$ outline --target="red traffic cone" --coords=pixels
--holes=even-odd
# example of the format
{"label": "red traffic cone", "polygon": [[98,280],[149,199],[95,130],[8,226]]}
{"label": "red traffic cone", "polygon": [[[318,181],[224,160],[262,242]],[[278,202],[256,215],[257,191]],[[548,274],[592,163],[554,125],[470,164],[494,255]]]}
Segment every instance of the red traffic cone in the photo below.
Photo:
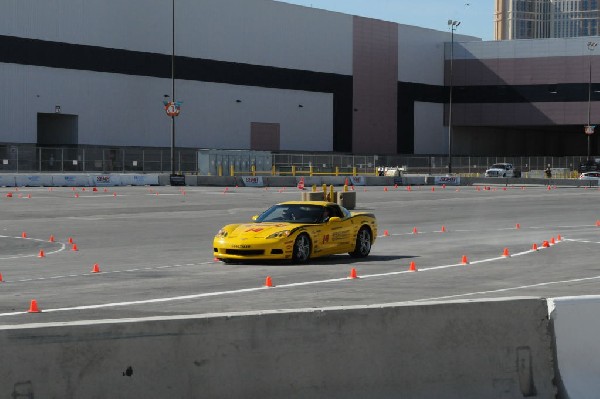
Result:
{"label": "red traffic cone", "polygon": [[433,192],[435,192],[435,187],[432,187],[431,190]]}
{"label": "red traffic cone", "polygon": [[30,309],[29,307],[28,313],[40,313],[41,311],[38,307],[37,301],[34,299],[32,299],[30,305]]}
{"label": "red traffic cone", "polygon": [[105,187],[103,191],[104,192],[108,192],[108,188]]}
{"label": "red traffic cone", "polygon": [[97,187],[93,187],[92,191],[95,192],[99,191],[98,190]]}
{"label": "red traffic cone", "polygon": [[75,198],[79,198],[79,194],[77,193],[75,193],[74,196]]}
{"label": "red traffic cone", "polygon": [[510,257],[509,249],[508,248],[504,248],[503,253],[503,255],[501,256],[506,257]]}
{"label": "red traffic cone", "polygon": [[470,263],[469,262],[468,259],[466,255],[463,255],[461,260],[461,264],[465,265]]}
{"label": "red traffic cone", "polygon": [[358,278],[357,273],[355,268],[352,268],[350,272],[349,279],[356,279]]}
{"label": "red traffic cone", "polygon": [[0,275],[0,282],[4,282],[3,279],[1,272]]}
{"label": "red traffic cone", "polygon": [[116,198],[117,197],[117,193],[115,192],[113,192],[113,197]]}
{"label": "red traffic cone", "polygon": [[443,225],[442,224],[441,231],[443,233],[447,232],[446,227]]}
{"label": "red traffic cone", "polygon": [[550,246],[549,242],[547,241],[543,241],[542,246],[544,248],[549,248]]}
{"label": "red traffic cone", "polygon": [[408,191],[412,191],[412,187],[411,186],[407,186],[406,190]]}
{"label": "red traffic cone", "polygon": [[52,235],[50,235],[49,240],[49,242],[55,242],[55,237]]}
{"label": "red traffic cone", "polygon": [[271,276],[267,276],[265,281],[265,285],[263,286],[268,287],[274,287]]}
{"label": "red traffic cone", "polygon": [[78,251],[78,248],[76,243],[75,242],[72,246],[72,251]]}
{"label": "red traffic cone", "polygon": [[97,264],[96,262],[93,266],[92,273],[100,273],[100,270],[98,262]]}
{"label": "red traffic cone", "polygon": [[384,234],[382,234],[386,237],[388,237],[390,235],[388,230],[384,230]]}
{"label": "red traffic cone", "polygon": [[560,234],[558,234],[557,237],[556,241],[557,240],[558,241],[562,241],[562,238]]}
{"label": "red traffic cone", "polygon": [[515,230],[516,228],[517,230],[521,228],[520,224],[518,222],[515,226]]}
{"label": "red traffic cone", "polygon": [[21,238],[27,238],[27,233],[26,232],[22,232]]}
{"label": "red traffic cone", "polygon": [[418,231],[416,227],[413,227],[412,233],[414,234],[418,234]]}
{"label": "red traffic cone", "polygon": [[386,187],[384,187],[384,192],[388,192],[388,188]]}
{"label": "red traffic cone", "polygon": [[416,272],[417,270],[416,265],[414,261],[412,261],[410,262],[409,271],[412,272]]}
{"label": "red traffic cone", "polygon": [[599,227],[600,227],[600,220],[597,220],[596,222],[596,226]]}
{"label": "red traffic cone", "polygon": [[40,258],[44,258],[45,256],[45,254],[42,248],[39,252],[38,257]]}
{"label": "red traffic cone", "polygon": [[68,244],[73,244],[74,242],[71,236],[70,238],[69,236],[68,240]]}
{"label": "red traffic cone", "polygon": [[532,246],[532,251],[538,251],[538,247],[536,243],[535,242]]}
{"label": "red traffic cone", "polygon": [[555,239],[553,236],[550,241],[550,245],[555,245],[556,243]]}

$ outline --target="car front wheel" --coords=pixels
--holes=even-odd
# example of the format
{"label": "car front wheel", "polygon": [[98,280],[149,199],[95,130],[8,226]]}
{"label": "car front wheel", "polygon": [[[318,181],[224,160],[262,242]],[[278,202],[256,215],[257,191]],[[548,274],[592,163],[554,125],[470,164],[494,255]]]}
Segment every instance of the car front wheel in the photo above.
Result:
{"label": "car front wheel", "polygon": [[356,243],[354,251],[349,253],[351,257],[360,258],[365,257],[369,255],[371,248],[371,233],[369,227],[362,227],[359,231],[356,238]]}
{"label": "car front wheel", "polygon": [[307,234],[301,234],[295,239],[293,250],[292,259],[294,263],[305,263],[310,258],[311,248],[311,244],[310,239]]}

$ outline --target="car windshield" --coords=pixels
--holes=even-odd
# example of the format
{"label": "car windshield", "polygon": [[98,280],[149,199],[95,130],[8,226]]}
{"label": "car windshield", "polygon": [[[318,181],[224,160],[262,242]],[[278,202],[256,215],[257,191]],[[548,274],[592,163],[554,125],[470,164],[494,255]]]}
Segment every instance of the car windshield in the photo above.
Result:
{"label": "car windshield", "polygon": [[318,223],[323,221],[325,207],[317,205],[291,204],[280,204],[273,206],[261,214],[256,220],[256,222],[276,222],[305,223]]}
{"label": "car windshield", "polygon": [[506,165],[502,164],[495,164],[491,166],[490,169],[506,169]]}

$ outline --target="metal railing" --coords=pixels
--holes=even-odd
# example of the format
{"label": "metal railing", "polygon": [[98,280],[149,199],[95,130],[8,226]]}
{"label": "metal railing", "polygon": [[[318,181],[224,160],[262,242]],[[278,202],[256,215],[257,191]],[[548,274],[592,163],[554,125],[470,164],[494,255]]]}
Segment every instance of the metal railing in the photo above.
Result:
{"label": "metal railing", "polygon": [[[267,159],[256,158],[253,152],[239,151],[241,162],[233,162],[233,155],[218,155],[219,150],[213,150],[217,153],[209,159],[215,163],[214,174],[227,175],[376,175],[378,168],[386,167],[390,168],[401,167],[408,173],[429,174],[445,174],[448,170],[448,158],[443,156],[389,155],[359,155],[328,153],[266,153]],[[80,172],[125,173],[129,172],[144,173],[170,173],[170,148],[106,147],[80,146],[71,148],[63,147],[38,147],[34,145],[19,144],[17,145],[0,145],[0,172],[25,173],[65,172],[69,173]],[[542,171],[548,167],[570,172],[560,172],[566,175],[573,176],[580,163],[585,162],[587,157],[582,155],[559,157],[541,156],[519,157],[477,157],[459,156],[453,157],[452,168],[454,173],[466,176],[481,176],[489,166],[495,163],[506,162],[511,163],[526,176],[533,171]],[[175,167],[177,171],[190,174],[208,174],[211,172],[202,172],[199,166],[200,153],[208,151],[189,148],[176,148],[175,153]],[[229,154],[233,151],[222,151]]]}

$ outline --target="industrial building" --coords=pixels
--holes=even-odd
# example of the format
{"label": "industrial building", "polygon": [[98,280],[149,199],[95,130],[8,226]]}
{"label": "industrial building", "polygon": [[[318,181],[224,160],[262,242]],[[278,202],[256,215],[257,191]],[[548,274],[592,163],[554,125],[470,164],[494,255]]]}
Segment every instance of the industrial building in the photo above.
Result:
{"label": "industrial building", "polygon": [[[43,147],[170,147],[170,118],[165,113],[163,102],[172,100],[171,55],[174,45],[175,100],[182,102],[180,115],[176,117],[176,148],[350,153],[357,154],[448,154],[448,115],[452,111],[453,151],[456,155],[572,155],[585,153],[586,139],[583,129],[590,102],[592,123],[600,115],[590,83],[600,78],[600,62],[596,68],[595,53],[585,47],[590,38],[492,42],[451,32],[444,25],[438,31],[267,0],[140,0],[95,2],[58,0],[49,2],[8,0],[0,17],[0,85],[3,89],[0,110],[0,145]],[[451,85],[454,96],[452,108],[448,103]],[[453,80],[449,72],[453,62]]]}

